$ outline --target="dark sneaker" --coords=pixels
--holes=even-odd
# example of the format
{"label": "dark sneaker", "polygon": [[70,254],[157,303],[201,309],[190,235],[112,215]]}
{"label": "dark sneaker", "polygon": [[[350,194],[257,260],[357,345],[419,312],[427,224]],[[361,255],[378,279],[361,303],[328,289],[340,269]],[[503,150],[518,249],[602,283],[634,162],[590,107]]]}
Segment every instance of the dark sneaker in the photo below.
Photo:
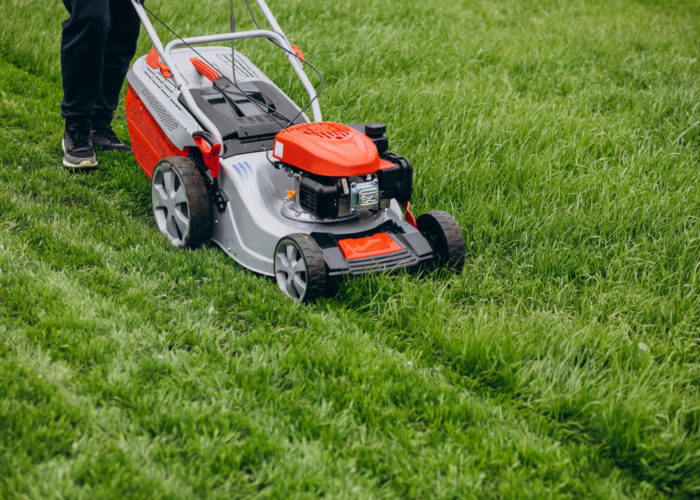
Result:
{"label": "dark sneaker", "polygon": [[97,162],[91,139],[89,122],[79,122],[67,125],[65,129],[62,144],[62,148],[64,152],[63,165],[68,168],[81,169],[93,168],[97,166]]}
{"label": "dark sneaker", "polygon": [[101,124],[94,127],[91,133],[92,141],[94,146],[105,151],[132,152],[132,148],[126,145],[118,138],[109,124]]}

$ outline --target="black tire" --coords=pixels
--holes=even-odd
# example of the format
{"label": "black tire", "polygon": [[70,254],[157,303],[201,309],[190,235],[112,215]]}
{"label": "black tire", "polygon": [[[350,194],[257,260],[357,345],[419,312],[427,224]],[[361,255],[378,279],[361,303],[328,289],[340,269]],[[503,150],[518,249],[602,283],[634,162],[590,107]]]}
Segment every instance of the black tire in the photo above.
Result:
{"label": "black tire", "polygon": [[327,271],[321,248],[311,236],[301,233],[295,233],[281,238],[277,245],[273,256],[275,278],[280,289],[287,296],[298,302],[312,302],[326,293],[328,280]]}
{"label": "black tire", "polygon": [[465,242],[460,228],[457,222],[451,214],[443,211],[432,211],[420,215],[417,219],[417,227],[424,237],[428,240],[436,255],[436,260],[438,265],[445,266],[454,269],[459,269],[463,266],[466,251]]}
{"label": "black tire", "polygon": [[210,198],[202,174],[191,159],[184,157],[170,157],[160,161],[153,170],[151,189],[154,218],[159,231],[167,236],[170,242],[178,248],[196,248],[208,240],[211,234],[211,223],[212,219]]}

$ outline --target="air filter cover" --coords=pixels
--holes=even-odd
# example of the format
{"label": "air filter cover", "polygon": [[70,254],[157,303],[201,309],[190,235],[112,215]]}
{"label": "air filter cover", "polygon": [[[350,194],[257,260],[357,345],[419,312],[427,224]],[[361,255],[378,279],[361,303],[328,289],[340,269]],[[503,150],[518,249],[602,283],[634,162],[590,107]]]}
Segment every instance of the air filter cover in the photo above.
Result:
{"label": "air filter cover", "polygon": [[371,174],[393,165],[380,159],[376,147],[370,138],[358,131],[343,124],[331,122],[315,122],[295,125],[281,131],[276,136],[273,157],[282,162],[313,174],[331,177],[342,177]]}

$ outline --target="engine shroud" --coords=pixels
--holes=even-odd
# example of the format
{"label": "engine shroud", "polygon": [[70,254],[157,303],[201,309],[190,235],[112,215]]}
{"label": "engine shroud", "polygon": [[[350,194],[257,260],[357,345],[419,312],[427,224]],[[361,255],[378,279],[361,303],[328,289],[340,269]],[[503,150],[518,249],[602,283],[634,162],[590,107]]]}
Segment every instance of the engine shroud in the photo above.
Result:
{"label": "engine shroud", "polygon": [[368,136],[346,125],[333,122],[314,122],[295,125],[280,131],[276,136],[272,156],[279,161],[312,174],[327,177],[346,177],[373,174],[384,168],[392,168],[392,164],[380,158],[376,145]]}

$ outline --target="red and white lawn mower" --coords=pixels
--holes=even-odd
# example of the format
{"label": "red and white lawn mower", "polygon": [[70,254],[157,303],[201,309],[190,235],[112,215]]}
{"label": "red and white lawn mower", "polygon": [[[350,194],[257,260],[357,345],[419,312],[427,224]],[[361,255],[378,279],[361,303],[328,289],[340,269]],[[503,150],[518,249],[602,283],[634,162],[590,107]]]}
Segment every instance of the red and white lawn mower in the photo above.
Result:
{"label": "red and white lawn mower", "polygon": [[[131,0],[154,46],[149,54],[138,59],[128,73],[127,114],[130,137],[137,162],[152,180],[153,209],[158,229],[177,247],[195,247],[211,239],[243,267],[275,278],[280,289],[295,301],[309,301],[334,291],[343,277],[433,264],[460,266],[466,247],[459,226],[451,215],[442,211],[428,212],[415,219],[410,211],[413,169],[408,159],[388,151],[384,124],[348,125],[323,121],[316,91],[304,70],[305,59],[297,47],[290,44],[264,0],[255,1],[271,28],[171,40],[163,46],[140,0]],[[231,47],[211,44],[263,37],[282,50],[311,99],[305,109],[299,107],[246,57]],[[311,108],[313,122],[303,112]]]}

